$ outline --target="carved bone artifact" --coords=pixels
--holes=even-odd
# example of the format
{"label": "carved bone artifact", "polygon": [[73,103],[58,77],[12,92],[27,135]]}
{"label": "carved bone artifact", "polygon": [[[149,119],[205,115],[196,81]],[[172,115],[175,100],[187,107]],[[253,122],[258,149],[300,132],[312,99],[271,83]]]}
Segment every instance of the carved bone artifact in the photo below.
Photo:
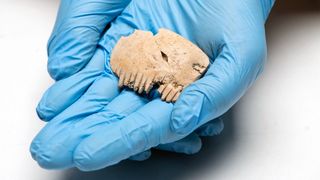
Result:
{"label": "carved bone artifact", "polygon": [[209,59],[203,51],[191,42],[179,35],[167,29],[159,29],[158,34],[154,35],[148,31],[135,30],[134,33],[127,37],[121,37],[112,51],[110,62],[112,70],[119,78],[119,87],[126,86],[139,93],[145,92],[148,93],[155,84],[159,86],[158,90],[161,95],[161,99],[168,102],[175,102],[184,88],[196,80],[200,78],[207,68],[209,64]]}

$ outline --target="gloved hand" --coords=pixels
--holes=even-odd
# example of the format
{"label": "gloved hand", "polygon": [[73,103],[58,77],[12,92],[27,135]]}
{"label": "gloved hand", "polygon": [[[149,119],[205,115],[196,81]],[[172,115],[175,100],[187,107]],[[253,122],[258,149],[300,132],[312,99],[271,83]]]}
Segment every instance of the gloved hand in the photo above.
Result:
{"label": "gloved hand", "polygon": [[[159,145],[173,142],[183,138],[195,137],[193,131],[204,124],[226,112],[244,93],[252,84],[263,68],[266,51],[264,28],[264,23],[273,3],[267,0],[251,0],[239,1],[235,0],[215,1],[206,1],[134,0],[112,24],[110,29],[99,43],[101,47],[96,51],[95,55],[85,69],[76,74],[57,83],[47,91],[38,109],[39,114],[52,117],[61,112],[43,128],[34,140],[31,146],[31,151],[35,160],[42,166],[46,168],[62,168],[75,166],[82,170],[88,171],[102,168]],[[211,60],[211,64],[205,76],[185,89],[175,104],[164,102],[155,97],[140,97],[133,92],[124,90],[119,94],[117,87],[117,81],[108,64],[110,54],[115,43],[120,37],[131,34],[135,28],[155,32],[161,27],[171,29],[192,41],[208,54]],[[100,67],[106,59],[106,66],[105,71]],[[56,102],[63,97],[67,97],[65,102]],[[79,93],[83,96],[72,96]],[[217,121],[211,121],[215,123],[222,124]]]}
{"label": "gloved hand", "polygon": [[83,68],[89,61],[95,52],[97,44],[108,24],[121,13],[131,0],[119,0],[115,1],[113,0],[61,0],[57,18],[54,28],[48,43],[48,71],[53,79],[58,80],[69,77]]}
{"label": "gloved hand", "polygon": [[[40,118],[45,121],[49,121],[68,107],[80,98],[97,78],[103,73],[104,62],[105,58],[101,56],[102,53],[97,52],[90,65],[83,69],[92,57],[96,50],[98,41],[106,28],[107,24],[122,12],[122,11],[131,0],[112,1],[100,0],[91,0],[69,1],[62,0],[54,29],[48,43],[48,70],[51,76],[57,81],[55,85],[46,92],[37,108],[37,112]],[[195,153],[201,148],[201,141],[198,135],[207,136],[219,133],[223,128],[222,120],[219,123],[215,122],[206,124],[195,133],[177,142],[159,146],[159,149],[190,154]],[[130,159],[137,160],[144,160],[150,156],[150,150],[131,157]],[[84,110],[93,112],[103,104],[96,99],[98,105],[89,109]],[[80,119],[84,117],[75,113],[80,111],[76,111],[72,113]],[[67,116],[59,116],[60,120],[69,118]],[[104,90],[104,85],[93,90],[98,92],[100,87]],[[50,132],[46,130],[46,133],[54,133],[54,131]],[[31,150],[34,151],[34,145]],[[115,90],[117,88],[111,87]]]}

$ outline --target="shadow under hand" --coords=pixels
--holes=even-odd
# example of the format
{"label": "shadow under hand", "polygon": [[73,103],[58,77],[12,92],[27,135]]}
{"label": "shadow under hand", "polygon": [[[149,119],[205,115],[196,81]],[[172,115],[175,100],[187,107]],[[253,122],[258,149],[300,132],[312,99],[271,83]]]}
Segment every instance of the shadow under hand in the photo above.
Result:
{"label": "shadow under hand", "polygon": [[225,159],[233,148],[229,148],[234,146],[236,141],[235,130],[236,130],[232,110],[232,109],[224,115],[225,128],[222,133],[218,136],[202,138],[203,146],[200,152],[194,155],[186,155],[175,153],[153,150],[151,158],[145,161],[139,162],[127,160],[123,161],[116,165],[102,169],[102,170],[91,172],[82,172],[76,169],[67,170],[64,174],[62,180],[95,180],[106,179],[110,180],[127,179],[132,179],[147,180],[151,179],[155,180],[172,179],[172,180],[185,179],[193,174],[198,173],[209,168],[211,172],[216,170],[221,162]]}

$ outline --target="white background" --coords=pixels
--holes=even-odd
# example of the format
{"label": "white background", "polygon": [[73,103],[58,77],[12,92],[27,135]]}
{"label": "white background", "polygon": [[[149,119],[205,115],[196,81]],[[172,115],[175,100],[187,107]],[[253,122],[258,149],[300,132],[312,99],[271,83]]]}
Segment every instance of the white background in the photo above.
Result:
{"label": "white background", "polygon": [[0,0],[0,159],[0,180],[38,180],[125,179],[195,179],[238,180],[243,179],[247,180],[264,179],[316,180],[320,179],[320,44],[320,13],[309,13],[290,15],[275,16],[270,19],[267,30],[269,51],[269,57],[264,72],[257,82],[229,113],[224,132],[220,136],[204,139],[204,146],[201,152],[193,156],[180,155],[171,153],[155,152],[151,159],[143,162],[136,162],[126,161],[119,164],[96,172],[84,173],[74,169],[62,171],[50,171],[42,169],[32,160],[28,148],[32,139],[44,124],[36,117],[35,108],[42,94],[49,85],[53,83],[46,71],[46,43],[52,29],[59,1],[39,0]]}

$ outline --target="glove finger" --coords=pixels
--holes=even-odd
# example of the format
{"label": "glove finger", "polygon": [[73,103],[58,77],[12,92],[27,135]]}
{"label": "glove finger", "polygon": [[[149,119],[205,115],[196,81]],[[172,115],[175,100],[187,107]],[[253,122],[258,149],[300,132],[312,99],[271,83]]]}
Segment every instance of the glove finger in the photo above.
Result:
{"label": "glove finger", "polygon": [[[191,155],[189,154],[194,154],[200,151],[202,144],[200,137],[195,133],[191,133],[191,134],[184,138],[180,140],[170,143],[165,144],[161,144],[154,148],[156,149],[164,151],[174,152],[177,153],[181,153]],[[147,160],[152,155],[151,150],[146,150],[146,151],[139,153],[129,158],[130,160],[141,161]]]}
{"label": "glove finger", "polygon": [[223,118],[221,117],[214,119],[199,127],[195,132],[200,136],[210,136],[219,135],[222,131],[224,127]]}
{"label": "glove finger", "polygon": [[[77,122],[78,122],[84,118],[101,110],[115,98],[119,93],[117,82],[117,79],[112,75],[105,73],[96,79],[95,81],[81,98],[49,122],[46,125],[38,134],[34,139],[30,147],[30,150],[33,158],[42,166],[47,168],[64,167],[68,167],[70,164],[68,158],[56,160],[58,163],[54,164],[49,162],[53,162],[54,153],[60,153],[55,151],[60,149],[56,146],[65,149],[64,154],[66,156],[72,156],[70,149],[71,145],[70,143],[77,143],[76,141],[72,142],[69,141],[67,144],[60,140],[64,140],[68,137],[74,135],[69,132],[75,128]],[[77,133],[81,135],[81,131],[76,129]],[[53,142],[60,141],[57,143]]]}
{"label": "glove finger", "polygon": [[[248,39],[244,41],[240,41],[235,44],[225,44],[220,53],[213,63],[210,66],[204,77],[193,83],[184,90],[175,104],[172,115],[171,128],[176,132],[180,134],[188,134],[207,122],[220,116],[233,106],[253,83],[262,70],[264,63],[264,59],[266,50],[264,42],[261,38],[259,33],[252,33],[259,36],[248,37]],[[252,44],[256,45],[253,48]]]}
{"label": "glove finger", "polygon": [[[95,55],[87,66],[87,67],[78,73],[65,80],[60,80],[47,91],[44,95],[37,108],[37,111],[39,118],[48,121],[74,102],[84,93],[87,88],[94,80],[93,76],[102,72],[105,64],[106,64],[106,69],[110,71],[109,61],[111,50],[116,43],[120,37],[128,35],[134,31],[134,26],[127,22],[129,21],[131,16],[121,15],[119,19],[123,19],[116,21],[103,37],[103,39],[100,43],[100,47],[97,51],[99,55]],[[106,5],[111,3],[107,0]],[[98,57],[104,55],[104,58],[100,58]],[[94,68],[91,68],[91,64],[93,64]],[[97,59],[97,62],[91,62]],[[107,51],[100,50],[102,48]],[[101,52],[105,52],[105,54]]]}
{"label": "glove finger", "polygon": [[54,28],[48,43],[48,71],[52,78],[59,80],[70,76],[82,69],[89,61],[94,53],[98,42],[108,23],[121,13],[125,7],[129,4],[130,0],[120,0],[116,1],[112,0],[62,0],[60,4],[59,10]]}
{"label": "glove finger", "polygon": [[[65,111],[60,114],[47,124],[46,126],[34,140],[31,146],[31,151],[36,161],[43,167],[49,169],[55,169],[71,167],[73,166],[73,151],[81,141],[96,131],[107,126],[109,124],[120,120],[142,106],[148,101],[147,99],[138,97],[134,92],[128,91],[122,91],[121,94],[114,98],[112,101],[104,99],[105,97],[96,98],[95,96],[85,94],[84,97],[87,96],[82,102],[81,99],[71,106]],[[99,88],[105,89],[105,81],[97,84],[95,88]],[[105,141],[105,139],[101,139],[95,142],[98,147],[100,142],[101,141]],[[91,93],[95,93],[94,88]],[[116,89],[118,88],[114,87],[112,88]]]}
{"label": "glove finger", "polygon": [[95,132],[81,142],[74,152],[74,160],[75,166],[81,170],[86,171],[96,170],[116,163],[131,156],[149,149],[158,145],[173,142],[183,138],[183,136],[175,135],[170,129],[169,125],[171,112],[173,107],[172,103],[168,103],[164,102],[159,99],[155,99],[120,121],[108,124]]}
{"label": "glove finger", "polygon": [[191,155],[189,154],[194,154],[200,151],[200,150],[202,146],[202,142],[199,136],[195,133],[191,133],[191,134],[180,140],[170,143],[165,144],[161,144],[154,148],[156,149],[173,152],[186,154]]}
{"label": "glove finger", "polygon": [[[193,133],[180,140],[170,143],[165,144],[161,144],[155,147],[155,149],[172,152],[179,153],[187,154],[189,155],[194,154],[200,151],[202,144],[200,137],[195,133]],[[150,150],[146,150],[146,151],[139,153],[136,155],[132,156],[129,158],[130,160],[141,161],[148,159],[151,155],[151,151]]]}
{"label": "glove finger", "polygon": [[129,160],[139,161],[143,161],[148,159],[150,158],[152,153],[151,154],[151,150],[146,150],[146,151],[139,153],[130,157]]}
{"label": "glove finger", "polygon": [[[96,79],[98,76],[104,72],[104,68],[105,58],[106,54],[100,47],[96,52],[89,64],[81,71],[68,78],[61,80],[57,82],[53,85],[45,92],[36,109],[39,118],[45,121],[49,121],[50,120],[72,104],[82,96]],[[104,87],[105,85],[101,86]]]}
{"label": "glove finger", "polygon": [[165,144],[161,144],[154,148],[161,150],[179,153],[190,154],[195,154],[200,151],[200,150],[202,146],[201,138],[198,136],[212,136],[220,134],[224,127],[224,122],[223,124],[224,116],[215,119],[203,125],[196,130],[195,133],[192,133],[186,137],[180,140],[170,143]]}

